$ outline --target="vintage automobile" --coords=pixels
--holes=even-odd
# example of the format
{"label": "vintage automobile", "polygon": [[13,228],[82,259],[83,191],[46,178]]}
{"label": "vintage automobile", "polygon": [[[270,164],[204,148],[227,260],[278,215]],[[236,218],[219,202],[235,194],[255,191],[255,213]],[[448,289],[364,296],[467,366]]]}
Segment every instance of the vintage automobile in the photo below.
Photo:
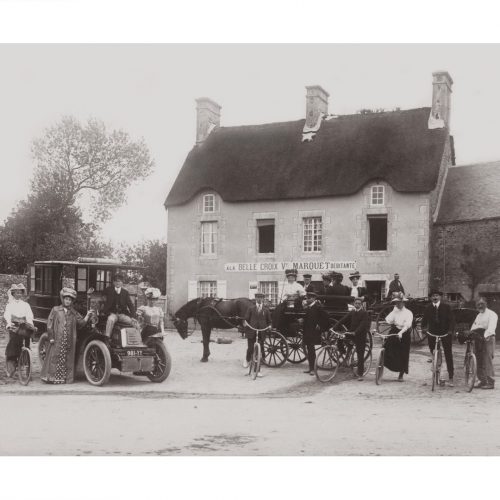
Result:
{"label": "vintage automobile", "polygon": [[139,286],[142,268],[135,266],[123,265],[118,261],[109,259],[87,258],[80,258],[75,261],[39,261],[30,266],[28,280],[28,299],[34,314],[34,323],[41,335],[38,341],[38,352],[41,363],[45,357],[49,343],[47,328],[47,319],[53,306],[60,304],[59,292],[63,286],[71,286],[78,292],[74,308],[84,316],[89,308],[96,312],[87,326],[77,331],[77,339],[75,364],[77,371],[83,371],[89,383],[96,386],[101,386],[108,382],[112,368],[146,377],[153,382],[163,382],[169,375],[172,363],[170,355],[164,343],[161,333],[151,335],[143,341],[138,329],[117,322],[110,338],[104,335],[106,319],[102,312],[105,300],[104,290],[111,284],[113,274],[118,271],[130,277],[130,283],[125,285],[136,305],[141,305],[142,291]]}

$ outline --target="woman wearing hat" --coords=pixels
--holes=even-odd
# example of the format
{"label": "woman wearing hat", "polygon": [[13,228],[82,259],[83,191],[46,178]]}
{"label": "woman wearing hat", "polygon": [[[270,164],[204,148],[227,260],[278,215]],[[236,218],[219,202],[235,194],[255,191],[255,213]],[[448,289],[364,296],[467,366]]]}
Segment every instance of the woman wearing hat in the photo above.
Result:
{"label": "woman wearing hat", "polygon": [[300,299],[306,296],[306,292],[301,284],[296,282],[297,274],[298,274],[296,269],[288,269],[285,271],[286,281],[283,286],[280,297],[282,302],[275,309],[273,317],[273,326],[282,331],[284,324],[284,310],[287,302],[292,301],[300,307]]}
{"label": "woman wearing hat", "polygon": [[23,331],[30,329],[34,330],[33,319],[33,314],[30,305],[22,299],[26,290],[23,284],[13,284],[8,291],[8,302],[5,309],[4,316],[6,323],[6,327],[9,332],[9,341],[6,347],[5,355],[6,357],[7,373],[9,377],[13,377],[15,373],[17,362],[24,343],[29,348],[29,336],[23,335]]}
{"label": "woman wearing hat", "polygon": [[77,328],[84,327],[93,313],[90,309],[84,318],[73,308],[77,295],[76,291],[71,288],[65,287],[60,291],[61,305],[53,307],[49,315],[47,323],[47,331],[49,338],[49,345],[41,372],[41,379],[47,383],[59,384],[72,383],[74,379],[75,357],[75,352],[77,332]]}
{"label": "woman wearing hat", "polygon": [[355,298],[361,298],[362,302],[366,301],[366,296],[367,292],[366,288],[360,285],[360,280],[361,276],[359,272],[355,271],[348,276],[353,286],[350,288],[350,295]]}
{"label": "woman wearing hat", "polygon": [[401,292],[396,292],[391,302],[395,305],[394,309],[385,319],[386,323],[393,325],[389,333],[392,334],[399,334],[396,336],[388,337],[385,346],[384,366],[390,370],[399,373],[398,381],[402,382],[404,374],[408,374],[409,364],[409,356],[411,339],[410,334],[413,321],[413,313],[404,306],[407,300]]}
{"label": "woman wearing hat", "polygon": [[141,333],[141,337],[143,341],[148,337],[152,335],[160,332],[164,335],[164,313],[161,307],[157,306],[157,301],[161,295],[160,289],[149,287],[144,292],[146,299],[146,304],[138,308],[137,313],[142,328]]}

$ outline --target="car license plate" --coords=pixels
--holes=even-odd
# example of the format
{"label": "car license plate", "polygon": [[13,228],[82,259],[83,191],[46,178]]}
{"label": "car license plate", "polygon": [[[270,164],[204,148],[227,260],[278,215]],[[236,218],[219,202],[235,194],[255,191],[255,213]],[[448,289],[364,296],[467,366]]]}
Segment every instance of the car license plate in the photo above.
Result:
{"label": "car license plate", "polygon": [[127,356],[142,356],[143,353],[142,350],[127,350],[126,353]]}

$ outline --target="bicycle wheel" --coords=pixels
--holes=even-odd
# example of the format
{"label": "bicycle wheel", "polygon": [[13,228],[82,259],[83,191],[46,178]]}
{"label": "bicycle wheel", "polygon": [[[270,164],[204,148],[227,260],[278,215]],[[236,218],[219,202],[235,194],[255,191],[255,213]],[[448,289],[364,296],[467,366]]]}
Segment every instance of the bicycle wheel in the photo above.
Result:
{"label": "bicycle wheel", "polygon": [[252,376],[253,380],[255,380],[260,370],[260,367],[262,358],[261,351],[261,347],[259,342],[256,342],[254,346],[251,365],[252,367],[250,375]]}
{"label": "bicycle wheel", "polygon": [[18,374],[19,380],[22,385],[28,385],[30,381],[32,372],[32,359],[31,352],[27,347],[23,347],[20,355],[18,359]]}
{"label": "bicycle wheel", "polygon": [[[351,367],[354,375],[358,375],[357,369],[358,367],[358,356],[355,348],[353,348],[352,353],[349,360],[349,364]],[[363,376],[365,376],[369,371],[371,367],[372,361],[372,355],[370,350],[367,354],[365,349],[364,358],[364,365]]]}
{"label": "bicycle wheel", "polygon": [[375,379],[376,385],[380,385],[382,381],[384,369],[384,364],[385,348],[382,348],[380,351],[377,362],[377,365],[375,371]]}
{"label": "bicycle wheel", "polygon": [[269,367],[280,367],[285,363],[288,357],[288,345],[287,341],[283,335],[276,331],[272,331],[263,335],[262,346],[262,363]]}
{"label": "bicycle wheel", "polygon": [[412,324],[411,335],[411,343],[415,345],[419,345],[425,340],[427,336],[426,332],[422,328],[422,317],[415,317]]}
{"label": "bicycle wheel", "polygon": [[331,381],[335,377],[339,364],[338,353],[334,346],[323,346],[319,351],[316,357],[314,369],[317,379],[321,382],[325,383]]}
{"label": "bicycle wheel", "polygon": [[477,364],[476,357],[474,353],[470,353],[466,358],[465,365],[465,379],[467,390],[467,392],[471,392],[473,390],[476,379],[477,371]]}
{"label": "bicycle wheel", "polygon": [[382,335],[389,334],[392,327],[392,325],[387,323],[385,319],[389,313],[393,311],[394,306],[388,305],[381,310],[378,314],[376,320],[376,329],[378,333]]}

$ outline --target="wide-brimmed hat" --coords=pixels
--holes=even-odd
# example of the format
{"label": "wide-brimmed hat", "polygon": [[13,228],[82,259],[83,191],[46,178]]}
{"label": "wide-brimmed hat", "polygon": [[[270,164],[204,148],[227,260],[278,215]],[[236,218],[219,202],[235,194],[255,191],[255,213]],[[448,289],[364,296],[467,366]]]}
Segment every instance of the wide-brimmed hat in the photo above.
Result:
{"label": "wide-brimmed hat", "polygon": [[157,299],[161,297],[161,292],[158,288],[148,287],[144,292],[145,296],[147,297],[149,296],[154,299]]}
{"label": "wide-brimmed hat", "polygon": [[404,295],[402,292],[395,292],[394,295],[393,300],[392,298],[391,303],[402,302],[407,302],[408,300]]}
{"label": "wide-brimmed hat", "polygon": [[326,280],[331,281],[332,279],[330,275],[328,274],[323,274],[322,277],[323,280]]}
{"label": "wide-brimmed hat", "polygon": [[315,299],[319,296],[314,292],[308,292],[307,295],[307,299]]}
{"label": "wide-brimmed hat", "polygon": [[297,271],[296,269],[286,269],[285,272],[286,277],[291,276],[297,277],[298,272]]}
{"label": "wide-brimmed hat", "polygon": [[429,296],[433,296],[431,295],[437,294],[441,296],[443,296],[443,292],[437,289],[433,289],[429,292]]}
{"label": "wide-brimmed hat", "polygon": [[343,279],[343,274],[339,272],[334,271],[330,273],[330,274],[332,281],[334,280],[338,280],[342,281]]}
{"label": "wide-brimmed hat", "polygon": [[72,298],[73,301],[76,300],[77,296],[77,292],[73,288],[67,287],[62,287],[64,288],[60,291],[60,295],[61,301],[64,297],[68,297]]}
{"label": "wide-brimmed hat", "polygon": [[12,284],[9,290],[9,292],[17,291],[18,290],[23,292],[24,294],[26,291],[26,287],[21,283],[17,284]]}
{"label": "wide-brimmed hat", "polygon": [[356,278],[360,279],[361,277],[361,273],[360,275],[359,271],[355,271],[349,275],[349,279],[352,280],[355,278]]}

